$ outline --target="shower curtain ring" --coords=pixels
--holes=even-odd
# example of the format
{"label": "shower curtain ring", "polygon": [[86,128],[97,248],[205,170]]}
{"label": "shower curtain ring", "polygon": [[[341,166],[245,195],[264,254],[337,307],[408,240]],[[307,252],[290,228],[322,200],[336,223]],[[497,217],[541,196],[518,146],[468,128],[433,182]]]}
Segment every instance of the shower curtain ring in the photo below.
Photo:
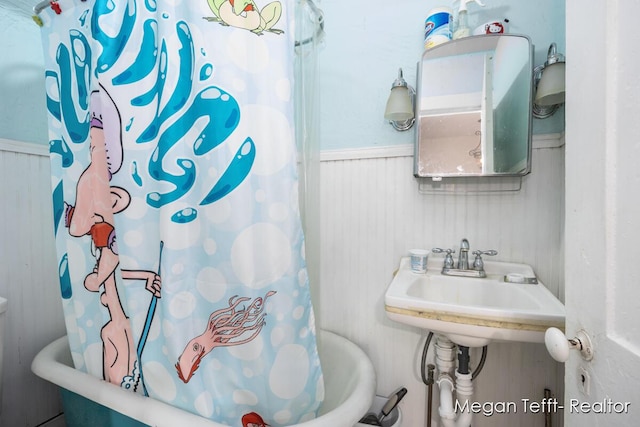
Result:
{"label": "shower curtain ring", "polygon": [[55,13],[59,15],[62,11],[60,5],[57,1],[53,0],[49,2],[52,9]]}

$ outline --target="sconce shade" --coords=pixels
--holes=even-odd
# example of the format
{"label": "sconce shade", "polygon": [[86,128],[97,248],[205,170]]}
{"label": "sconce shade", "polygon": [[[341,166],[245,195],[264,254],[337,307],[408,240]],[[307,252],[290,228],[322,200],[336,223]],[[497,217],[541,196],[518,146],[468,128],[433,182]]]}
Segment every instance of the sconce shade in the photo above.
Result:
{"label": "sconce shade", "polygon": [[404,121],[409,120],[414,117],[413,108],[409,91],[407,86],[394,86],[391,90],[386,106],[384,117],[386,120],[393,121]]}
{"label": "sconce shade", "polygon": [[542,71],[542,75],[538,84],[534,103],[540,106],[548,106],[565,103],[565,62],[556,62],[545,67]]}

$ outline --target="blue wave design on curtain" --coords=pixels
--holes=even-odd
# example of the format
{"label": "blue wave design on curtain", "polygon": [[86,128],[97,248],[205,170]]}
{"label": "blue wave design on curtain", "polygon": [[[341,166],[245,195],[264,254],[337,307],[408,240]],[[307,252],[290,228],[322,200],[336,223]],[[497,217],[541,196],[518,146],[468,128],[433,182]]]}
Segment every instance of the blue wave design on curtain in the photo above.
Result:
{"label": "blue wave design on curtain", "polygon": [[143,39],[136,58],[128,69],[123,72],[112,79],[113,85],[121,85],[134,83],[141,80],[152,72],[156,65],[158,57],[158,50],[156,42],[157,36],[157,21],[154,19],[150,19],[144,22]]}
{"label": "blue wave design on curtain", "polygon": [[[166,80],[167,54],[166,42],[163,40],[161,45],[160,54],[160,60],[158,66],[158,74],[156,82],[148,92],[132,98],[130,102],[132,106],[140,106],[140,107],[148,105],[156,98],[160,99],[160,95],[163,91]],[[143,79],[147,75],[139,75],[134,77],[139,80]],[[157,117],[158,113],[157,113],[159,106],[157,106],[155,116]],[[153,126],[152,122],[149,126]]]}
{"label": "blue wave design on curtain", "polygon": [[73,55],[73,62],[77,85],[78,95],[78,102],[83,111],[88,109],[89,92],[87,86],[90,79],[90,66],[92,58],[92,52],[88,41],[82,33],[76,30],[73,30],[69,32],[70,38],[70,43]]}
{"label": "blue wave design on curtain", "polygon": [[69,167],[73,164],[74,156],[68,145],[62,137],[61,139],[57,140],[52,140],[49,142],[50,146],[49,153],[60,155],[61,159],[61,164],[63,168]]}
{"label": "blue wave design on curtain", "polygon": [[[103,362],[84,365],[93,374],[126,389],[147,394],[209,418],[235,426],[254,416],[272,425],[286,425],[312,416],[323,399],[322,377],[316,349],[300,219],[295,202],[296,176],[291,64],[293,52],[289,18],[279,21],[281,1],[268,0],[245,11],[248,16],[272,11],[271,20],[253,28],[223,25],[230,1],[226,1],[218,21],[211,21],[207,0],[199,4],[183,0],[161,4],[153,0],[96,0],[70,3],[59,16],[51,16],[42,32],[48,69],[45,75],[51,136],[49,146],[54,187],[52,194],[59,281],[65,314],[78,328],[68,330],[72,354],[84,363],[97,357]],[[211,377],[217,362],[247,365],[255,374],[234,385]],[[247,393],[256,403],[234,402],[234,389]],[[266,245],[264,256],[255,257],[255,242]],[[292,384],[288,368],[301,361]],[[207,351],[191,355],[195,344],[206,346]],[[165,242],[163,260],[157,254],[159,240]],[[241,376],[244,371],[226,370],[221,375]],[[212,348],[230,345],[237,346],[232,352]],[[111,345],[125,333],[127,342]],[[292,8],[292,2],[283,3],[285,12]],[[104,353],[116,347],[118,355]],[[278,21],[285,30],[273,28]]]}
{"label": "blue wave design on curtain", "polygon": [[91,21],[92,37],[101,44],[103,51],[97,62],[96,74],[108,71],[116,62],[124,50],[127,43],[133,31],[137,14],[136,2],[133,0],[126,1],[126,5],[121,18],[112,20],[112,22],[116,22],[120,21],[122,23],[118,34],[114,37],[110,37],[99,28],[99,18],[103,16],[115,13],[116,3],[111,0],[95,0]]}
{"label": "blue wave design on curtain", "polygon": [[[191,34],[188,25],[183,22],[179,22],[176,26],[177,34],[182,46],[178,51],[179,74],[177,85],[173,91],[162,112],[156,111],[156,117],[145,131],[144,130],[136,142],[142,143],[151,141],[158,135],[158,131],[164,122],[186,104],[188,96],[191,92],[194,63],[194,51]],[[161,89],[157,92],[160,98],[157,103],[159,109],[164,93],[164,81],[166,77],[166,68],[161,71],[162,80]],[[163,43],[163,55],[166,50]],[[165,68],[168,61],[163,61]]]}
{"label": "blue wave design on curtain", "polygon": [[[59,73],[49,70],[45,70],[45,80],[54,80],[50,86],[57,89],[57,101],[52,98],[48,92],[46,96],[47,111],[58,120],[63,122],[71,141],[75,143],[85,142],[89,130],[88,105],[88,86],[90,78],[89,71],[91,60],[91,49],[85,36],[77,30],[70,30],[69,34],[71,50],[64,44],[60,44],[57,50],[56,59],[59,69]],[[53,141],[53,152],[61,154],[60,150],[66,150],[61,146],[58,150],[57,141]],[[74,98],[73,83],[78,96]],[[80,111],[76,111],[76,103],[80,107]],[[66,145],[62,140],[60,145]]]}
{"label": "blue wave design on curtain", "polygon": [[[61,111],[61,115],[71,141],[75,143],[80,143],[86,140],[89,130],[89,116],[86,110],[83,116],[79,118],[75,107],[74,92],[72,86],[73,83],[71,67],[72,61],[69,50],[66,46],[61,44],[58,49],[57,54],[57,61],[60,68],[60,73],[58,79],[59,84],[58,89],[60,100],[59,106]],[[84,86],[80,79],[75,79],[79,90]]]}
{"label": "blue wave design on curtain", "polygon": [[253,164],[255,157],[255,145],[251,138],[247,138],[237,152],[233,159],[231,164],[227,168],[219,180],[212,189],[202,201],[200,205],[207,205],[221,199],[235,189],[247,176]]}
{"label": "blue wave design on curtain", "polygon": [[[148,193],[147,202],[150,206],[159,207],[177,200],[190,190],[196,178],[195,166],[191,160],[183,158],[177,159],[176,164],[183,172],[179,175],[173,174],[164,169],[163,162],[165,157],[172,147],[182,140],[198,119],[205,117],[208,118],[208,123],[200,133],[193,145],[194,154],[199,155],[205,154],[223,142],[236,128],[240,119],[240,111],[236,100],[227,92],[213,86],[205,89],[196,96],[188,110],[161,135],[149,163],[149,172],[151,177],[159,181],[166,181],[171,183],[175,186],[174,190],[163,194],[156,192]],[[242,179],[248,174],[250,167],[246,167],[246,161],[239,163],[242,167]],[[241,181],[235,180],[235,188]],[[238,167],[235,162],[230,167]]]}
{"label": "blue wave design on curtain", "polygon": [[58,267],[59,278],[61,290],[61,295],[63,299],[70,299],[73,293],[69,271],[68,260],[68,254],[65,253],[62,258]]}
{"label": "blue wave design on curtain", "polygon": [[[62,121],[62,114],[60,101],[54,100],[47,92],[46,99],[46,107],[48,112],[58,121]],[[59,82],[58,73],[51,70],[45,70],[45,81],[52,79],[54,83],[48,85],[54,87],[59,88]]]}
{"label": "blue wave design on curtain", "polygon": [[54,233],[57,237],[58,229],[62,219],[64,211],[64,205],[63,184],[61,180],[53,190],[52,195],[53,208],[54,220]]}

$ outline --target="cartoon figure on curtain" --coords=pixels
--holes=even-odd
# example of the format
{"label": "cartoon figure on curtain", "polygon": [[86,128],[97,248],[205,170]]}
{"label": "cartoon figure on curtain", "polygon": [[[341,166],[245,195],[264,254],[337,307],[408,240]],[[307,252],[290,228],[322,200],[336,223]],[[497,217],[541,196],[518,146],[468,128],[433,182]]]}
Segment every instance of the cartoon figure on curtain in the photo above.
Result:
{"label": "cartoon figure on curtain", "polygon": [[[75,206],[65,203],[65,224],[71,236],[78,237],[91,235],[92,251],[96,259],[95,268],[85,277],[84,286],[88,291],[100,293],[100,302],[107,309],[110,319],[102,328],[101,337],[103,344],[103,378],[107,381],[128,388],[136,389],[140,382],[141,373],[139,368],[129,319],[124,310],[117,289],[115,271],[119,264],[117,241],[114,226],[113,215],[123,211],[128,207],[131,197],[125,189],[110,185],[111,177],[118,172],[123,162],[123,154],[120,118],[118,111],[110,96],[102,89],[91,94],[90,140],[90,151],[91,161],[77,181]],[[122,279],[144,281],[146,289],[156,298],[160,298],[161,278],[156,272],[145,270],[129,270],[121,269]]]}
{"label": "cartoon figure on curtain", "polygon": [[205,17],[204,19],[214,22],[218,22],[222,25],[226,25],[246,29],[258,35],[262,35],[265,31],[277,34],[283,34],[283,31],[273,27],[278,23],[282,13],[282,4],[278,1],[274,1],[265,5],[261,10],[254,0],[206,0],[215,17]]}
{"label": "cartoon figure on curtain", "polygon": [[264,298],[258,297],[252,301],[249,307],[244,307],[238,310],[235,309],[242,303],[250,300],[250,298],[233,296],[229,300],[229,307],[211,313],[205,332],[189,341],[175,365],[179,377],[184,383],[188,383],[204,356],[217,347],[227,347],[247,343],[257,337],[265,324],[264,305],[268,297],[274,295],[277,291],[268,291]]}
{"label": "cartoon figure on curtain", "polygon": [[241,419],[242,427],[267,427],[269,426],[258,413],[252,412],[244,415]]}
{"label": "cartoon figure on curtain", "polygon": [[[267,0],[210,0],[198,2],[75,2],[60,14],[45,20],[43,41],[48,62],[46,70],[56,242],[61,287],[71,352],[76,366],[109,382],[227,425],[247,427],[284,426],[313,416],[325,396],[317,348],[299,209],[293,85],[292,2]],[[264,53],[264,64],[256,70],[253,47]],[[236,42],[250,49],[234,49]]]}

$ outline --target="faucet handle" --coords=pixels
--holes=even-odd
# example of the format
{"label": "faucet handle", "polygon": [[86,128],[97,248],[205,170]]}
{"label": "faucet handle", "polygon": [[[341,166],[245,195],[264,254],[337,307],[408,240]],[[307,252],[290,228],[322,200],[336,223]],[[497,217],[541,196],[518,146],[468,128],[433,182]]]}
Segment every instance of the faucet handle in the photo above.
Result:
{"label": "faucet handle", "polygon": [[477,250],[472,252],[473,255],[475,255],[475,259],[473,263],[473,270],[479,271],[483,271],[484,269],[484,262],[482,258],[482,255],[493,256],[497,255],[499,253],[495,250],[489,250],[485,251]]}
{"label": "faucet handle", "polygon": [[487,250],[485,251],[477,250],[472,252],[473,255],[480,256],[482,255],[493,256],[497,255],[499,253],[495,250]]}
{"label": "faucet handle", "polygon": [[444,269],[452,269],[454,264],[454,261],[452,255],[455,251],[456,250],[450,249],[433,248],[432,251],[434,253],[446,253],[443,266]]}

